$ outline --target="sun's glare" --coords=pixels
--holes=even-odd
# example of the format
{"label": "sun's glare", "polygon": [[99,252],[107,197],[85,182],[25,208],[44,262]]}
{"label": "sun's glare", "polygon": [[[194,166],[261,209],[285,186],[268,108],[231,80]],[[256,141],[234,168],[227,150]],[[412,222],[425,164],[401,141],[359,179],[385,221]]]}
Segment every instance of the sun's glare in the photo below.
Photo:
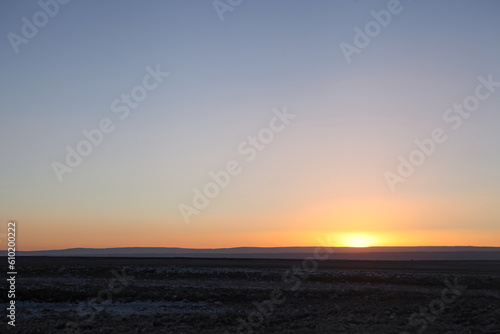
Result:
{"label": "sun's glare", "polygon": [[363,234],[345,234],[343,235],[342,235],[341,239],[343,246],[350,247],[368,247],[372,246],[375,242],[375,238],[369,235]]}

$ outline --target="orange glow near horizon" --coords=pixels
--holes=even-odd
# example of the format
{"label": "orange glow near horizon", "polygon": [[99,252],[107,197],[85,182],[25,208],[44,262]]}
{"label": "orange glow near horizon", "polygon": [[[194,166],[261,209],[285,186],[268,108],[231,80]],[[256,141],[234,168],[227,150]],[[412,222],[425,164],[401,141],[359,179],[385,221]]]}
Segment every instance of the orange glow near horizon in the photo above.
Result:
{"label": "orange glow near horizon", "polygon": [[116,239],[110,240],[103,236],[90,239],[85,233],[75,234],[69,239],[64,231],[49,238],[40,239],[36,233],[33,234],[29,231],[24,231],[24,236],[19,243],[19,250],[26,251],[77,248],[150,247],[212,248],[251,247],[313,247],[317,246],[340,247],[372,247],[383,246],[387,247],[418,246],[459,246],[500,247],[500,237],[499,233],[471,230],[454,231],[444,230],[378,231],[349,231],[329,232],[296,230],[292,231],[242,232],[208,233],[204,228],[190,230],[190,233],[179,233],[179,231],[173,231],[155,235],[131,235],[127,234],[119,235],[115,232]]}
{"label": "orange glow near horizon", "polygon": [[[26,216],[19,220],[17,229],[20,236],[17,245],[19,250],[26,251],[77,248],[158,247],[207,248],[256,247],[304,247],[327,246],[331,247],[424,246],[455,246],[500,247],[500,233],[494,228],[466,228],[464,224],[440,224],[433,224],[438,218],[430,221],[430,214],[419,213],[418,219],[405,212],[413,213],[418,211],[402,200],[397,203],[402,205],[397,208],[381,200],[377,201],[360,200],[357,207],[353,199],[330,203],[321,203],[288,211],[257,213],[242,218],[237,215],[226,217],[207,215],[189,225],[179,220],[166,221],[152,215],[142,220],[148,223],[137,224],[137,217],[95,219],[91,216],[75,219],[69,217],[59,216],[52,220]],[[6,244],[2,243],[0,247],[6,249]],[[50,233],[47,232],[47,226],[51,226]],[[416,207],[422,209],[422,202]],[[443,217],[437,212],[434,216]]]}

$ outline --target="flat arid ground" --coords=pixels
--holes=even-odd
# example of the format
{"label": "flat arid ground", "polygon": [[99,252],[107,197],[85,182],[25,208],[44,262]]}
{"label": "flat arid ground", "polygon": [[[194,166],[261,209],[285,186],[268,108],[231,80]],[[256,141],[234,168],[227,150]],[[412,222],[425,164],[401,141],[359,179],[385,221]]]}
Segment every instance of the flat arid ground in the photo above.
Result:
{"label": "flat arid ground", "polygon": [[[5,315],[2,326],[7,326],[7,333],[345,333],[371,334],[384,333],[500,333],[500,261],[376,261],[235,259],[151,258],[79,258],[19,257],[16,287],[16,327],[8,326]],[[4,292],[1,297],[4,304],[9,302]]]}

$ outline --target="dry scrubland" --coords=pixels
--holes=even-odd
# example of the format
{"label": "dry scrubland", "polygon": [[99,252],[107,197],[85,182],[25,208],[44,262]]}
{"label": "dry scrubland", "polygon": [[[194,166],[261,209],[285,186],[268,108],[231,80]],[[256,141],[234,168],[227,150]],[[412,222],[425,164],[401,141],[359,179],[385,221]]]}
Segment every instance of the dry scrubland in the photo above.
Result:
{"label": "dry scrubland", "polygon": [[[236,333],[239,325],[241,333],[371,333],[455,333],[500,333],[500,262],[492,261],[476,262],[452,262],[319,261],[319,267],[308,272],[301,269],[302,260],[215,259],[121,258],[49,258],[19,257],[18,262],[16,326],[7,328],[10,333],[65,333],[70,326],[80,333]],[[2,293],[2,301],[7,303],[7,296]],[[467,287],[455,290],[449,286]]]}

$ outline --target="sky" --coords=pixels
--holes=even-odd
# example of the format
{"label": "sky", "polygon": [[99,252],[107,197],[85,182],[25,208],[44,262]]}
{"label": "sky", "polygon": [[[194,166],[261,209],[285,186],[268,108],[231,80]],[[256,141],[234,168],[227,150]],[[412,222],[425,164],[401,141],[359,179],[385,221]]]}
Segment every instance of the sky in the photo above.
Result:
{"label": "sky", "polygon": [[355,1],[298,0],[138,1],[28,1],[5,0],[0,3],[0,221],[5,222],[1,248],[6,249],[7,221],[17,220],[17,250],[39,250],[81,247],[173,247],[210,248],[247,246],[315,246],[324,241],[333,246],[500,246],[500,3],[496,1]]}

